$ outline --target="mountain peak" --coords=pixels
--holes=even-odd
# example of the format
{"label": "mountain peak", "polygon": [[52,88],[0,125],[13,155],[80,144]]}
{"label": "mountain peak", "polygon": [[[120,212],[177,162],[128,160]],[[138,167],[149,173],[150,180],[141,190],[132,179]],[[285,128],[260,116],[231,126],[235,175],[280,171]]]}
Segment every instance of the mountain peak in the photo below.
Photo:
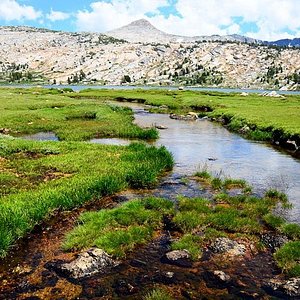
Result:
{"label": "mountain peak", "polygon": [[144,19],[141,19],[134,21],[127,25],[128,26],[149,26],[154,27],[148,20]]}

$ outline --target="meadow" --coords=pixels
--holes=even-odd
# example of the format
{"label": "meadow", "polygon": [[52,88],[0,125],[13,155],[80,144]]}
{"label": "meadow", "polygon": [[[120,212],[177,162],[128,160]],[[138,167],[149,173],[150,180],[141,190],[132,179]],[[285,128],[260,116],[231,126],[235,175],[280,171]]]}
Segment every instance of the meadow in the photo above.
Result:
{"label": "meadow", "polygon": [[154,129],[142,129],[132,123],[134,118],[131,110],[126,108],[122,108],[112,105],[107,105],[96,100],[78,100],[70,98],[68,90],[64,92],[56,89],[45,89],[33,88],[31,89],[0,89],[0,111],[1,115],[0,124],[0,128],[4,129],[9,129],[9,134],[17,136],[41,132],[51,132],[55,133],[59,140],[68,141],[82,141],[91,139],[95,137],[119,137],[137,139],[156,139],[159,133]]}
{"label": "meadow", "polygon": [[[143,142],[157,139],[159,135],[156,128],[141,128],[133,123],[134,117],[131,109],[113,104],[112,100],[148,104],[151,111],[165,113],[186,114],[191,111],[223,123],[230,129],[241,133],[240,129],[247,125],[251,130],[244,136],[254,139],[272,141],[276,135],[298,141],[300,134],[300,121],[299,116],[300,96],[288,96],[284,98],[270,98],[254,95],[245,96],[212,92],[140,90],[84,90],[76,93],[69,89],[51,89],[35,88],[23,89],[0,89],[0,257],[5,257],[15,244],[33,230],[35,226],[57,216],[59,211],[71,210],[93,201],[126,189],[153,188],[159,181],[160,176],[171,170],[174,163],[172,155],[164,147],[156,148]],[[179,195],[175,202],[162,198],[150,197],[128,201],[97,211],[87,211],[79,216],[74,228],[70,231],[64,228],[63,242],[58,244],[61,252],[76,253],[95,246],[104,250],[114,258],[124,260],[167,232],[170,237],[169,250],[188,250],[193,263],[199,264],[212,243],[218,238],[228,238],[252,247],[255,253],[267,253],[269,245],[264,244],[263,234],[287,236],[287,242],[271,254],[273,260],[287,278],[300,275],[299,258],[300,225],[287,223],[272,212],[279,205],[285,208],[290,207],[286,194],[271,189],[260,197],[252,195],[252,188],[243,180],[213,176],[204,168],[185,180],[192,180],[199,183],[199,189],[209,191],[209,197],[188,198]],[[142,141],[128,146],[111,146],[88,143],[91,138],[118,137]],[[51,131],[60,141],[37,141],[21,139],[23,135]],[[144,299],[172,299],[166,289],[154,288]]]}
{"label": "meadow", "polygon": [[250,94],[247,96],[243,96],[237,93],[229,93],[212,92],[151,90],[147,91],[143,90],[96,90],[88,89],[81,92],[74,97],[87,97],[95,99],[104,99],[111,98],[116,100],[129,101],[135,101],[158,107],[163,105],[168,107],[168,111],[164,110],[161,112],[185,113],[192,111],[198,112],[200,116],[208,116],[214,119],[219,120],[228,125],[228,128],[234,131],[240,131],[245,125],[249,127],[249,131],[244,133],[248,138],[256,140],[265,140],[270,141],[278,139],[294,139],[300,142],[300,95],[289,95],[284,98],[279,98],[265,97],[255,94]]}
{"label": "meadow", "polygon": [[[157,131],[153,129],[141,129],[132,123],[133,119],[132,110],[119,108],[94,101],[81,101],[75,100],[55,91],[40,91],[34,90],[2,90],[0,98],[1,127],[5,128],[11,135],[0,135],[0,256],[5,256],[10,247],[20,238],[29,232],[39,223],[59,209],[70,209],[82,205],[84,202],[128,188],[139,188],[148,187],[154,184],[161,173],[171,169],[173,165],[173,159],[170,153],[164,148],[156,148],[134,143],[127,147],[96,145],[83,141],[96,136],[121,137],[147,139],[157,137]],[[34,133],[42,131],[51,131],[56,133],[61,142],[45,142],[24,140],[12,135],[19,136],[26,133]]]}

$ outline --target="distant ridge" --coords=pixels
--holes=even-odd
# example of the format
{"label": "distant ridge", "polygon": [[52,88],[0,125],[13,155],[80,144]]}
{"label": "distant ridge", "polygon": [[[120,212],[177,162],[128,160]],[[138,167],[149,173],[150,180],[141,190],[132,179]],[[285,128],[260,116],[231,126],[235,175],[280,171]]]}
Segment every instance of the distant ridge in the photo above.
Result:
{"label": "distant ridge", "polygon": [[270,45],[273,45],[283,47],[298,47],[299,49],[300,45],[300,38],[295,38],[293,39],[283,39],[272,42],[266,42]]}
{"label": "distant ridge", "polygon": [[233,35],[219,36],[221,35],[203,36],[189,37],[170,34],[164,32],[158,29],[151,24],[148,20],[144,19],[140,19],[120,28],[104,33],[115,38],[122,39],[126,40],[132,43],[153,43],[157,42],[161,43],[180,42],[190,42],[213,41],[232,41],[248,43],[253,43],[262,44],[262,41],[235,34]]}

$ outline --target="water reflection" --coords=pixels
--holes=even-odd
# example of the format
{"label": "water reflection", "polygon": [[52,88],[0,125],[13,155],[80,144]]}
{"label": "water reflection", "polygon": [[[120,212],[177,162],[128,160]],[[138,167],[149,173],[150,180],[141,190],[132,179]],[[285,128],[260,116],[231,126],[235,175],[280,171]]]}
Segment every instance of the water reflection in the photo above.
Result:
{"label": "water reflection", "polygon": [[29,140],[46,141],[57,141],[59,140],[55,133],[51,132],[38,132],[40,133],[31,134],[22,136],[23,139]]}

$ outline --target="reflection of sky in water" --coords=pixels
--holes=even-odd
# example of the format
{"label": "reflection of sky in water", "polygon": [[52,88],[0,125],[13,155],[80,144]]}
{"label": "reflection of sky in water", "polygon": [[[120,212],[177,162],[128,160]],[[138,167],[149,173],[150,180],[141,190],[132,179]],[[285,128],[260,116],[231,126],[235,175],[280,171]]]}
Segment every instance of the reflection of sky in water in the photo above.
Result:
{"label": "reflection of sky in water", "polygon": [[48,141],[58,141],[58,137],[54,134],[56,133],[48,132],[40,132],[38,133],[27,135],[22,136],[23,139],[30,140]]}
{"label": "reflection of sky in water", "polygon": [[[256,188],[256,191],[261,191],[273,187],[281,189],[288,187],[287,192],[291,201],[295,207],[289,217],[291,221],[300,220],[300,161],[295,159],[288,155],[280,152],[265,144],[246,140],[218,125],[208,121],[198,121],[194,122],[178,121],[170,119],[168,115],[152,114],[136,114],[136,123],[142,126],[150,126],[154,124],[158,124],[168,127],[168,130],[160,130],[160,138],[156,145],[164,145],[173,153],[176,163],[174,170],[175,173],[184,174],[193,174],[199,165],[208,164],[210,170],[217,172],[222,170],[225,175],[235,178],[244,178]],[[208,158],[216,158],[216,161],[209,161]]]}

